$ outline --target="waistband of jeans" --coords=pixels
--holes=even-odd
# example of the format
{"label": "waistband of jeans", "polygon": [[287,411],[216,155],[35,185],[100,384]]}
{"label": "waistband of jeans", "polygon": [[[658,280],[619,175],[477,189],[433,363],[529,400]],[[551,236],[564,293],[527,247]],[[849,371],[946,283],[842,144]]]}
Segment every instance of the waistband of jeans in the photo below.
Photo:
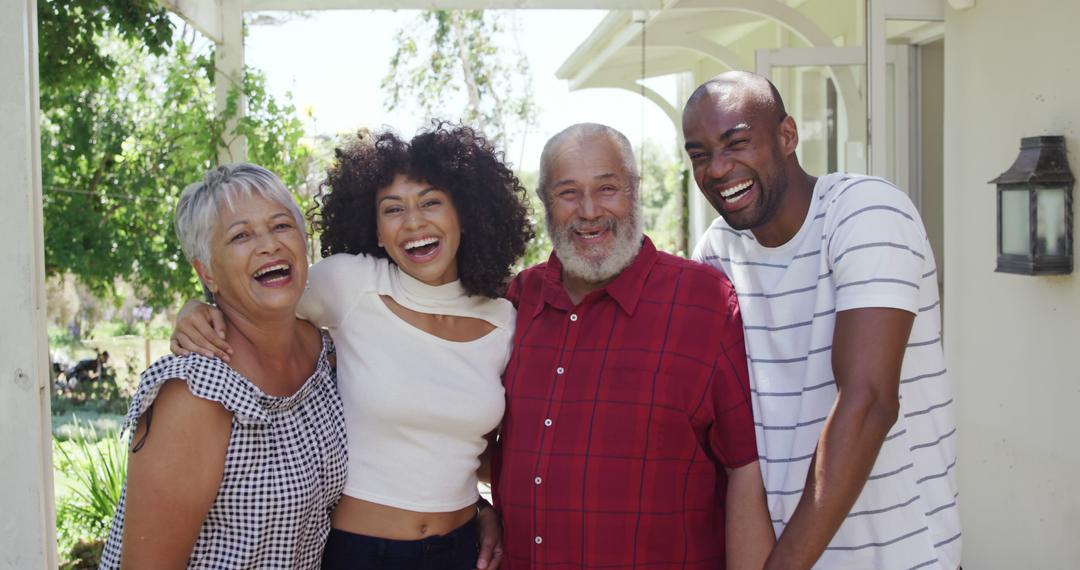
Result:
{"label": "waistband of jeans", "polygon": [[463,544],[477,544],[479,532],[477,519],[475,517],[468,522],[446,534],[427,537],[416,540],[399,540],[382,538],[353,533],[339,529],[331,528],[329,538],[345,542],[354,554],[357,550],[367,553],[390,557],[408,557],[452,550]]}

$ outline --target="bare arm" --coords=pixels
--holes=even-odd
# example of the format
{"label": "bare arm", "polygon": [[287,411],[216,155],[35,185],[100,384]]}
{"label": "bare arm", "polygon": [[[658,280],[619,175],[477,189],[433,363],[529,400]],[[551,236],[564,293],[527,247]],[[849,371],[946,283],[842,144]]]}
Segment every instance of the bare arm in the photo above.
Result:
{"label": "bare arm", "polygon": [[821,555],[849,512],[867,480],[885,437],[897,418],[899,411],[899,380],[902,361],[914,319],[913,313],[897,309],[881,308],[865,308],[837,312],[832,353],[832,363],[838,390],[837,399],[823,427],[800,502],[768,561],[767,569],[809,569]]}
{"label": "bare arm", "polygon": [[[481,546],[477,565],[478,570],[495,570],[499,567],[503,553],[502,536],[502,521],[496,510],[485,502],[485,506],[478,511],[478,522],[480,529]],[[484,437],[489,442],[485,450],[480,456],[481,464],[477,474],[480,481],[487,483],[491,483],[491,459],[496,441],[498,427]]]}
{"label": "bare arm", "polygon": [[179,312],[174,330],[171,337],[170,349],[173,354],[180,355],[196,352],[212,358],[216,356],[229,363],[232,349],[225,339],[225,323],[223,314],[217,308],[197,300],[189,300]]}
{"label": "bare arm", "polygon": [[124,568],[185,568],[201,527],[219,488],[224,471],[225,457],[231,430],[231,414],[218,404],[195,397],[182,381],[169,381],[163,386],[150,411],[140,419],[132,441],[139,442],[146,436],[139,451],[129,453],[121,563]]}
{"label": "bare arm", "polygon": [[494,449],[497,444],[497,435],[500,428],[497,428],[484,437],[487,442],[487,446],[479,458],[481,463],[477,473],[478,478],[481,482],[491,484],[491,462]]}
{"label": "bare arm", "polygon": [[504,551],[502,542],[503,534],[501,517],[493,507],[487,505],[479,510],[477,517],[480,535],[480,550],[476,566],[477,570],[495,570],[500,566]]}
{"label": "bare arm", "polygon": [[770,521],[759,463],[754,462],[742,467],[727,470],[727,482],[725,516],[726,567],[732,570],[752,569],[757,570],[762,568],[775,542],[775,535]]}

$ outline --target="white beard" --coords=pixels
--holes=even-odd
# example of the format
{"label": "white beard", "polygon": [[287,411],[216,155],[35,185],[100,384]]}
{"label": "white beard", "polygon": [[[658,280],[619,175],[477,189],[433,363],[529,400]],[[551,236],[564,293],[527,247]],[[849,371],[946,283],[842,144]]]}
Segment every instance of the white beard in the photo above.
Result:
{"label": "white beard", "polygon": [[615,233],[614,243],[607,250],[600,246],[588,247],[582,252],[571,238],[577,222],[571,222],[559,228],[553,226],[549,211],[546,220],[547,229],[553,243],[553,247],[565,271],[569,274],[590,283],[600,283],[615,277],[633,262],[641,247],[643,234],[642,208],[640,202],[636,201],[629,217],[623,220],[608,219],[607,224]]}

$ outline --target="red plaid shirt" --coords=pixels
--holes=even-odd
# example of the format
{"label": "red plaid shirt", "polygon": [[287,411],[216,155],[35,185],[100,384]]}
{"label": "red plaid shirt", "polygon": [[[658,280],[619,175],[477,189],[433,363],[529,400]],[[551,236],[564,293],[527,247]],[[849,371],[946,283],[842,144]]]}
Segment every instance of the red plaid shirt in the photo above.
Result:
{"label": "red plaid shirt", "polygon": [[514,349],[505,374],[507,405],[495,475],[495,500],[505,520],[506,567],[514,570],[533,568],[722,568],[724,564],[724,527],[725,467],[736,468],[757,460],[741,319],[732,285],[715,269],[657,251],[647,237],[635,261],[612,282],[573,305],[561,283],[562,266],[556,256],[519,274],[506,295],[518,308]]}

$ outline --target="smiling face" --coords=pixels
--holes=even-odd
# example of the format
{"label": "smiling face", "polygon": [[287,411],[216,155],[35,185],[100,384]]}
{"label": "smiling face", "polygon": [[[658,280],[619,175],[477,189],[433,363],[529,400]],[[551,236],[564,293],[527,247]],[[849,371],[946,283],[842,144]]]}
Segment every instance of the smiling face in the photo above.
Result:
{"label": "smiling face", "polygon": [[210,236],[210,253],[211,263],[207,266],[197,259],[193,262],[202,280],[213,294],[219,306],[226,310],[238,310],[251,319],[276,313],[292,316],[305,286],[307,275],[306,245],[303,232],[290,210],[283,205],[257,194],[253,193],[233,200],[232,207],[223,203],[219,206],[216,222]]}
{"label": "smiling face", "polygon": [[400,269],[416,279],[430,285],[442,285],[458,279],[457,254],[461,236],[461,230],[457,212],[448,194],[426,183],[413,180],[399,173],[390,185],[379,190],[375,195],[377,233],[379,244]]}
{"label": "smiling face", "polygon": [[706,198],[732,228],[754,230],[766,227],[777,221],[777,215],[782,209],[789,181],[786,165],[797,144],[797,133],[793,120],[785,114],[780,115],[752,100],[753,92],[707,93],[691,101],[684,112],[683,129],[687,152],[692,162],[695,181]]}
{"label": "smiling face", "polygon": [[550,188],[546,188],[547,226],[554,248],[568,276],[593,284],[605,282],[613,278],[633,261],[640,247],[642,236],[640,206],[632,186],[631,174],[626,171],[619,148],[608,136],[572,137],[560,144],[547,165]]}

